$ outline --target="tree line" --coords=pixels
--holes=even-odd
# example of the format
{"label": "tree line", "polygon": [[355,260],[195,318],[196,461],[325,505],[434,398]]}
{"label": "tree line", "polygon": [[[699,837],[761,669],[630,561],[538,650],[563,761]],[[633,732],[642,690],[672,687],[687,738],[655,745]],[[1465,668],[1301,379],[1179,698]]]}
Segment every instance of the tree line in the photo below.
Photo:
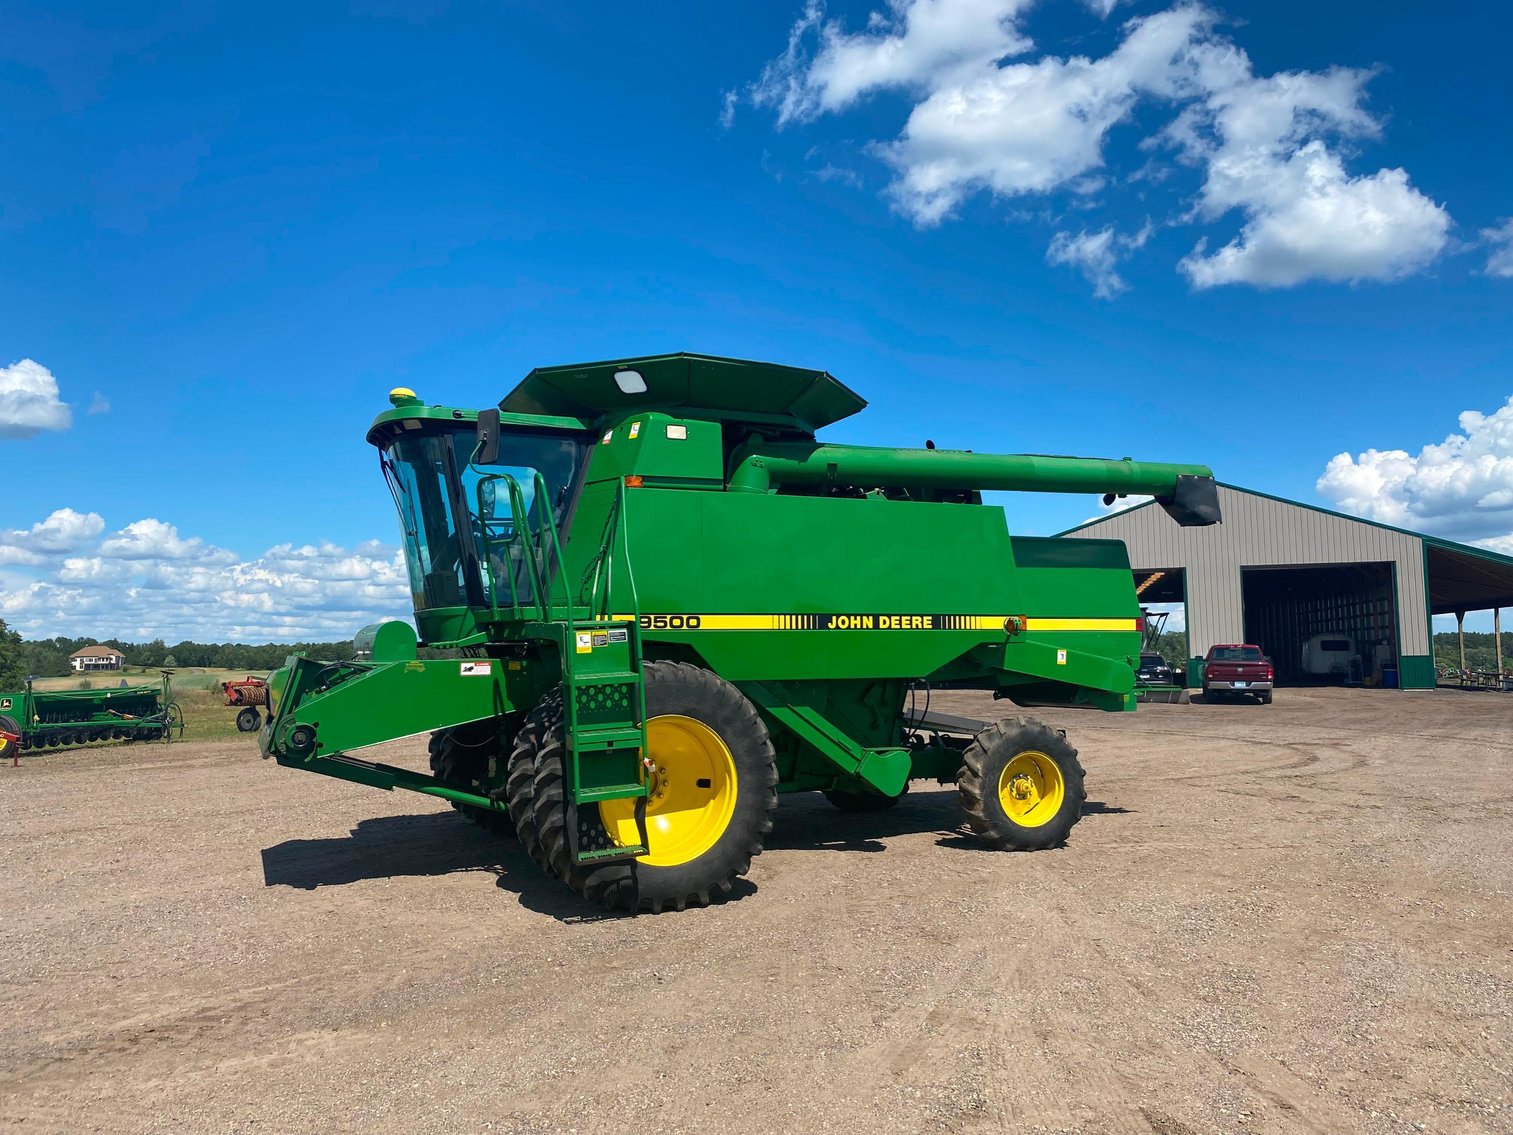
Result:
{"label": "tree line", "polygon": [[[295,650],[305,650],[311,658],[335,661],[353,657],[352,641],[284,644],[197,643],[188,639],[171,645],[160,639],[138,644],[108,637],[97,642],[121,651],[129,665],[153,668],[200,667],[268,672],[276,668]],[[18,689],[28,675],[51,677],[70,675],[69,657],[84,646],[96,645],[95,639],[60,636],[41,640],[24,640],[0,619],[0,690]],[[1466,632],[1466,665],[1473,670],[1492,671],[1497,664],[1492,633]],[[1177,668],[1186,670],[1187,635],[1181,631],[1161,635],[1151,646]],[[1459,644],[1455,631],[1434,634],[1434,656],[1436,667],[1459,667]],[[1513,667],[1513,632],[1503,632],[1504,666]]]}
{"label": "tree line", "polygon": [[352,641],[282,644],[202,643],[186,640],[170,645],[160,638],[140,644],[112,638],[98,639],[61,636],[39,640],[24,640],[0,619],[0,690],[18,688],[27,676],[54,677],[72,674],[69,659],[75,652],[87,646],[101,645],[115,648],[123,654],[127,665],[155,668],[201,667],[223,669],[244,669],[251,673],[267,672],[277,668],[292,651],[304,650],[313,658],[332,661],[348,660],[353,657]]}
{"label": "tree line", "polygon": [[1188,639],[1185,631],[1160,633],[1149,645],[1149,650],[1158,654],[1181,675],[1187,672],[1187,648]]}
{"label": "tree line", "polygon": [[[1465,636],[1467,669],[1490,672],[1496,670],[1496,654],[1494,636],[1489,632],[1467,632]],[[1459,638],[1455,631],[1435,633],[1433,640],[1434,659],[1437,668],[1460,668]],[[1513,668],[1513,632],[1504,632],[1502,636],[1504,668]]]}

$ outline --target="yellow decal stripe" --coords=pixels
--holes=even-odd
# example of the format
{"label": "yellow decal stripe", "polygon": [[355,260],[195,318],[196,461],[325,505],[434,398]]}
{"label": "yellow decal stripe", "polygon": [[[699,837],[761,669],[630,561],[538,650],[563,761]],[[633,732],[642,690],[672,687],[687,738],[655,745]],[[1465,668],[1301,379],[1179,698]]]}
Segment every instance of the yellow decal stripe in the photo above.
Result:
{"label": "yellow decal stripe", "polygon": [[[1007,615],[951,615],[872,613],[797,614],[679,614],[643,614],[640,618],[641,629],[650,631],[847,630],[941,630],[1003,632]],[[1130,618],[1053,618],[1023,617],[1025,632],[1055,633],[1078,632],[1132,632],[1140,629],[1137,620]],[[635,617],[627,613],[611,616],[615,621],[633,621]]]}
{"label": "yellow decal stripe", "polygon": [[1087,618],[1083,619],[1061,618],[1032,618],[1026,619],[1026,630],[1030,632],[1109,631],[1133,631],[1138,630],[1137,620],[1130,618]]}

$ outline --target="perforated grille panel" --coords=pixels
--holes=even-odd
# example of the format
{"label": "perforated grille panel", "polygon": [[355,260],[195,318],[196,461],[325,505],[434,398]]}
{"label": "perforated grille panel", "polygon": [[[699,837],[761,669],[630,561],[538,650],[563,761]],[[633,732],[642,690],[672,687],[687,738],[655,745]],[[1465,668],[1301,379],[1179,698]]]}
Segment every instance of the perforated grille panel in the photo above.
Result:
{"label": "perforated grille panel", "polygon": [[632,701],[634,686],[628,683],[598,685],[580,685],[574,691],[574,706],[577,722],[584,726],[629,722],[632,717]]}
{"label": "perforated grille panel", "polygon": [[610,849],[617,846],[610,838],[598,814],[597,807],[584,810],[580,810],[578,828],[578,850],[580,854]]}

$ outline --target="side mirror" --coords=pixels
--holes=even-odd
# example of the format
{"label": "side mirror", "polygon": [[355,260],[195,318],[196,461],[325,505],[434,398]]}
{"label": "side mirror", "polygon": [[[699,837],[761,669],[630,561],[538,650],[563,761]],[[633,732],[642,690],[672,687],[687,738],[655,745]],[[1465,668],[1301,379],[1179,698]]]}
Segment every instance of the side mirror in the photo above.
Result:
{"label": "side mirror", "polygon": [[489,466],[498,465],[500,441],[500,411],[496,408],[480,411],[477,420],[477,464]]}

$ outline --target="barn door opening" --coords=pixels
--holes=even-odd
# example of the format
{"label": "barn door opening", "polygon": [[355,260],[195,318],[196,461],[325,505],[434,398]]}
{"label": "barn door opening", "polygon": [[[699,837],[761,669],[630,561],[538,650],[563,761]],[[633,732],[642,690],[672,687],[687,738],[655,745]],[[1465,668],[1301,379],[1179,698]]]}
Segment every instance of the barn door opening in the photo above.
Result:
{"label": "barn door opening", "polygon": [[1259,645],[1272,660],[1278,684],[1347,684],[1368,679],[1381,682],[1384,669],[1396,673],[1399,652],[1393,565],[1386,562],[1306,566],[1246,567],[1241,570],[1245,641]]}

